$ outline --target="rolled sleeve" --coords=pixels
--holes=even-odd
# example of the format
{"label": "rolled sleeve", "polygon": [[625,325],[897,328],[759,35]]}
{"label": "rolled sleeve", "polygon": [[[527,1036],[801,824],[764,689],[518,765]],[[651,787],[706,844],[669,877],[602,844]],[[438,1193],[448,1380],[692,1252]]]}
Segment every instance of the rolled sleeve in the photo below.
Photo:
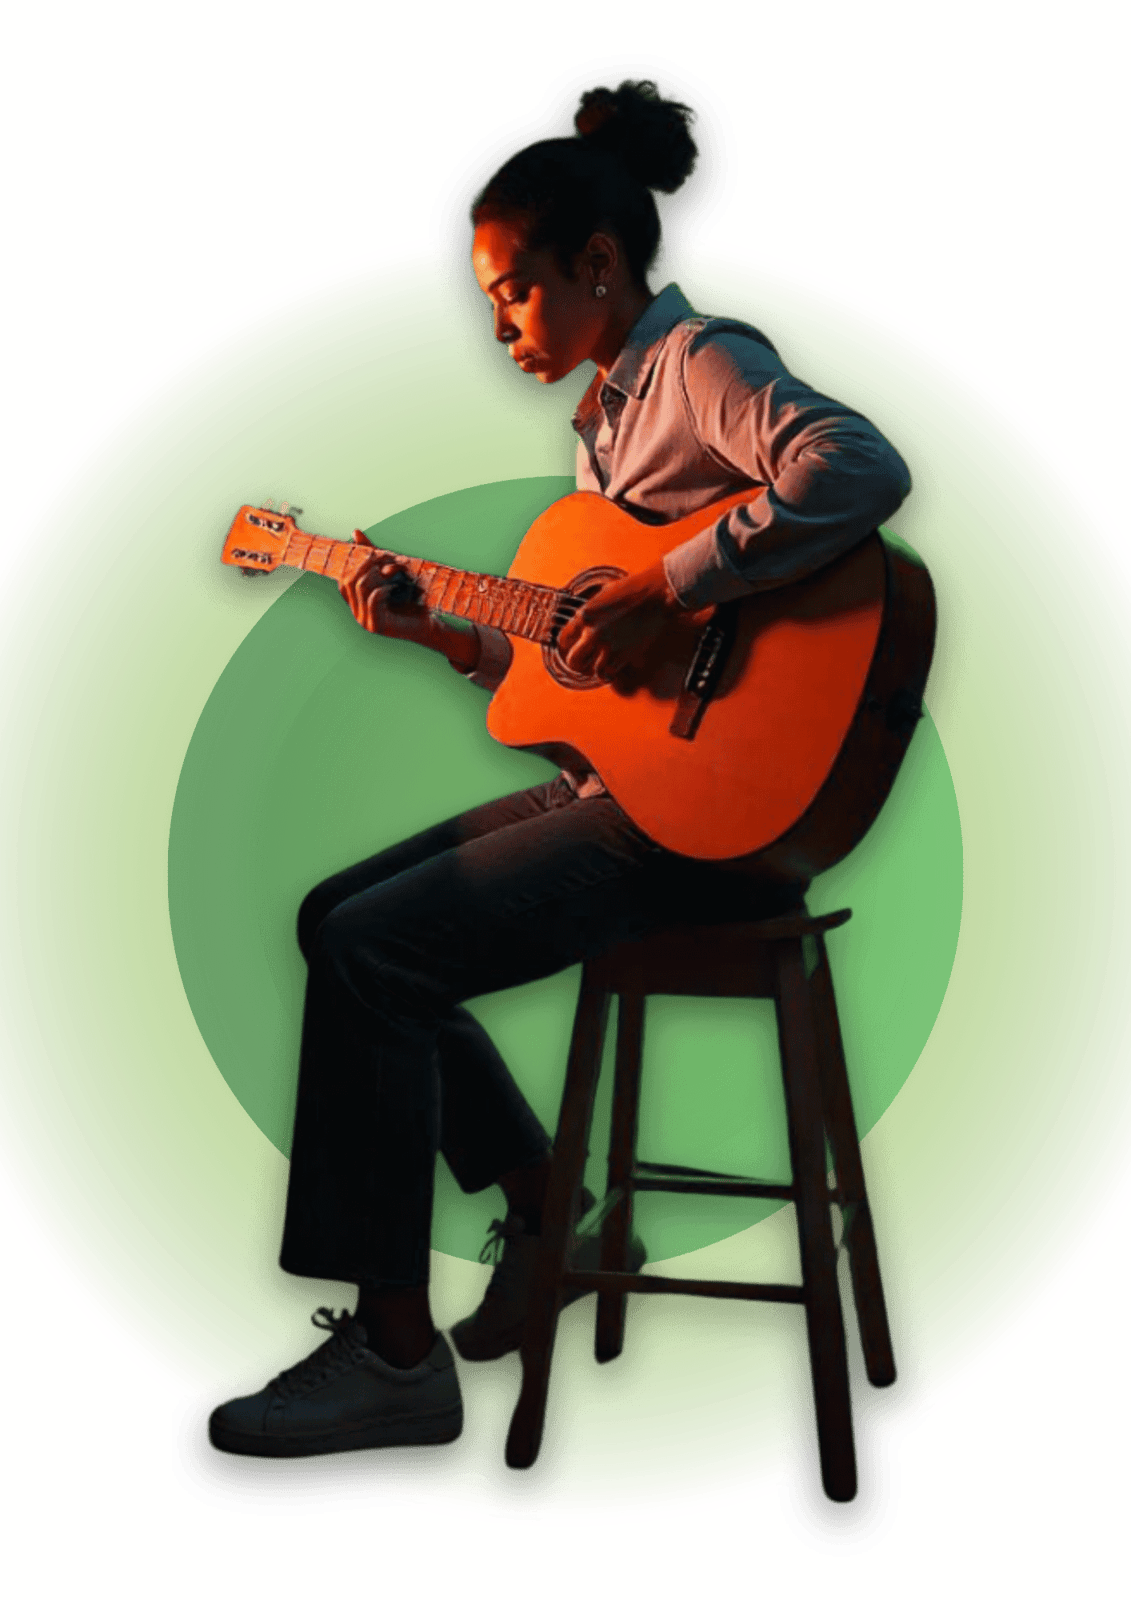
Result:
{"label": "rolled sleeve", "polygon": [[468,671],[455,667],[458,672],[470,682],[492,693],[500,686],[513,658],[513,648],[506,634],[498,630],[477,624],[472,624],[473,630],[479,639],[480,653],[475,669]]}
{"label": "rolled sleeve", "polygon": [[911,489],[910,473],[899,454],[866,418],[795,379],[766,345],[743,331],[707,333],[689,343],[683,364],[682,387],[689,422],[704,449],[725,469],[756,486],[750,501],[728,511],[714,525],[668,554],[664,562],[669,580],[680,601],[692,609],[796,581],[836,558],[893,514]]}

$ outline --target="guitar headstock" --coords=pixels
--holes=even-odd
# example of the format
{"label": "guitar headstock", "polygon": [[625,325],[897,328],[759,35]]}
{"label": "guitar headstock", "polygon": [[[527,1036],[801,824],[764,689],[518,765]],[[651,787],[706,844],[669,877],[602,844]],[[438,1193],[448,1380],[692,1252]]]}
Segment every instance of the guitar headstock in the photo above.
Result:
{"label": "guitar headstock", "polygon": [[297,530],[294,512],[244,505],[237,512],[225,541],[221,558],[224,563],[238,567],[247,575],[271,572],[281,564],[288,540]]}

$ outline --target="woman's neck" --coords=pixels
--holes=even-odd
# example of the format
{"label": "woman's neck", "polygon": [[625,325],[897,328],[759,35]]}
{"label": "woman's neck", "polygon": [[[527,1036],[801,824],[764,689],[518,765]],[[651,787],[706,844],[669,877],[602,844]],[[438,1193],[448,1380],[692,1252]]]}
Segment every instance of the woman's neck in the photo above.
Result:
{"label": "woman's neck", "polygon": [[609,307],[605,328],[592,353],[600,379],[604,380],[622,350],[632,328],[655,297],[646,288],[629,282],[615,297]]}

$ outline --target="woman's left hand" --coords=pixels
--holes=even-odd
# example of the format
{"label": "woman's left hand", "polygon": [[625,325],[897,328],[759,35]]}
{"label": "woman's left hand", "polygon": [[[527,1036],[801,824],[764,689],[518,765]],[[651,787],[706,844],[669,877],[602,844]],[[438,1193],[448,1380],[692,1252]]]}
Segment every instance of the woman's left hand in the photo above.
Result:
{"label": "woman's left hand", "polygon": [[611,582],[585,604],[562,629],[557,643],[568,667],[583,675],[591,674],[610,681],[641,664],[650,647],[671,622],[688,615],[668,583],[661,560],[645,570]]}

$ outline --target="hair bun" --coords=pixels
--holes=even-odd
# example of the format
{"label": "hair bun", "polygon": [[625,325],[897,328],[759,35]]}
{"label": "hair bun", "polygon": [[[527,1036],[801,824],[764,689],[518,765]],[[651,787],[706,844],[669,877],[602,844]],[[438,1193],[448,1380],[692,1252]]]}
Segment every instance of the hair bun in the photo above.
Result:
{"label": "hair bun", "polygon": [[615,91],[600,87],[584,93],[574,121],[578,134],[588,146],[616,156],[644,187],[670,193],[677,189],[693,169],[698,151],[687,129],[695,114],[683,103],[662,100],[653,81],[623,81]]}

